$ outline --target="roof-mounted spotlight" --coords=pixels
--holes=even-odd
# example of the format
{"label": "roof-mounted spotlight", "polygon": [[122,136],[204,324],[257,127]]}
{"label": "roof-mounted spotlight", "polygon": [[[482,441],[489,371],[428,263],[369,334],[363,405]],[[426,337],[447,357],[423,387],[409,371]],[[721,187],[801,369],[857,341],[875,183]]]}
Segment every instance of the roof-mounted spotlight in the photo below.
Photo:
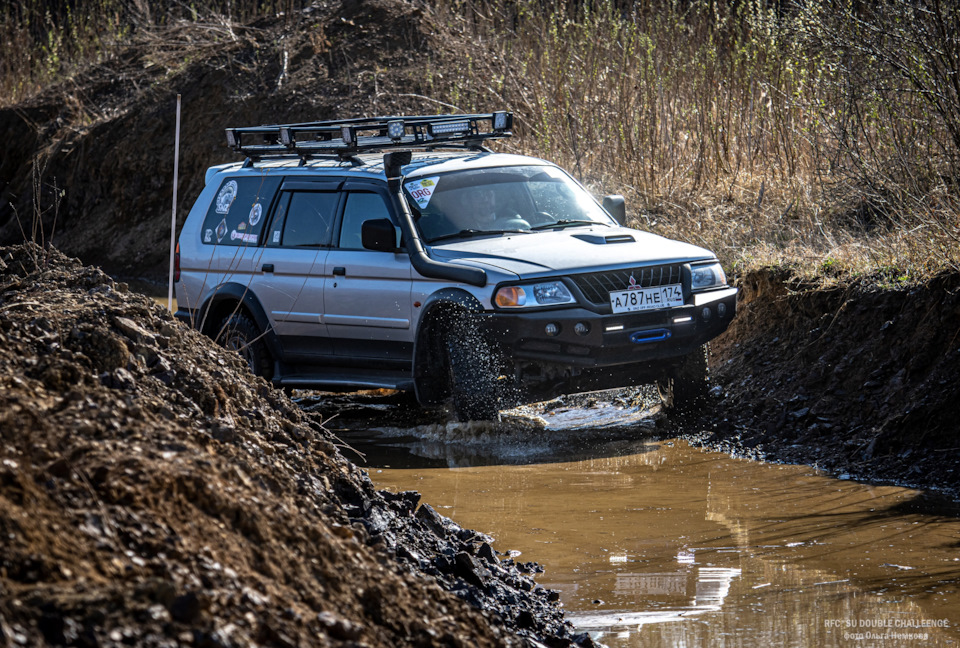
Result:
{"label": "roof-mounted spotlight", "polygon": [[238,145],[237,137],[233,129],[226,129],[226,136],[228,145],[232,148],[236,149]]}
{"label": "roof-mounted spotlight", "polygon": [[353,128],[349,126],[341,126],[341,137],[345,145],[349,146],[353,146],[355,143],[355,133]]}
{"label": "roof-mounted spotlight", "polygon": [[388,135],[392,141],[396,141],[401,140],[405,133],[405,128],[403,120],[388,121],[387,127]]}
{"label": "roof-mounted spotlight", "polygon": [[505,111],[498,111],[493,113],[492,122],[494,131],[500,132],[512,129],[513,115]]}
{"label": "roof-mounted spotlight", "polygon": [[291,133],[289,128],[280,128],[280,141],[284,146],[289,147],[293,144],[294,140]]}

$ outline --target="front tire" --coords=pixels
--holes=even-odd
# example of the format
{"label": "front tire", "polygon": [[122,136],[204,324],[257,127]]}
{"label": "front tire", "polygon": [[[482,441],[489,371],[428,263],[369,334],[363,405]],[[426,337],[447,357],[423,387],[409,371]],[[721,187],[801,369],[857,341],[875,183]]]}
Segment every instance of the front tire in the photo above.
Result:
{"label": "front tire", "polygon": [[241,313],[234,313],[223,320],[220,327],[221,331],[219,342],[225,348],[236,351],[247,363],[253,373],[270,381],[273,374],[273,360],[265,343],[259,327],[248,317]]}
{"label": "front tire", "polygon": [[708,364],[707,359],[709,346],[705,345],[685,357],[680,364],[670,375],[655,381],[663,409],[670,413],[683,414],[696,410],[705,403],[709,388]]}
{"label": "front tire", "polygon": [[461,320],[448,334],[445,341],[450,388],[454,409],[459,420],[499,421],[499,405],[496,364],[494,357],[494,353],[480,331],[466,322]]}

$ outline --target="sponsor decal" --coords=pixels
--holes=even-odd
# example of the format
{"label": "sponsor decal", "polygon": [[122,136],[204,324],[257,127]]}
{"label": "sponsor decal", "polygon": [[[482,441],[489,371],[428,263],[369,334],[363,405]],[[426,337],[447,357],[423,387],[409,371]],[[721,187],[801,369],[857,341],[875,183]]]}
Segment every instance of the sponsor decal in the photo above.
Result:
{"label": "sponsor decal", "polygon": [[245,221],[241,221],[238,225],[237,229],[239,230],[237,231],[243,231],[245,230],[247,225]]}
{"label": "sponsor decal", "polygon": [[221,188],[216,199],[216,213],[221,214],[227,214],[231,206],[237,195],[238,187],[236,180],[230,180]]}
{"label": "sponsor decal", "polygon": [[405,186],[413,199],[417,202],[418,206],[422,209],[428,205],[436,187],[439,176],[407,182]]}
{"label": "sponsor decal", "polygon": [[257,226],[261,219],[263,209],[261,204],[258,202],[253,205],[250,211],[248,218],[251,228]]}
{"label": "sponsor decal", "polygon": [[231,240],[240,240],[245,243],[255,243],[257,240],[257,236],[254,234],[244,234],[233,229],[230,236]]}
{"label": "sponsor decal", "polygon": [[226,235],[228,230],[227,223],[224,217],[218,225],[216,229],[217,243],[221,242]]}
{"label": "sponsor decal", "polygon": [[212,242],[213,230],[211,229],[206,229],[204,235],[204,243],[208,243]]}
{"label": "sponsor decal", "polygon": [[273,232],[273,243],[278,243],[280,242],[280,238],[281,232],[278,230]]}

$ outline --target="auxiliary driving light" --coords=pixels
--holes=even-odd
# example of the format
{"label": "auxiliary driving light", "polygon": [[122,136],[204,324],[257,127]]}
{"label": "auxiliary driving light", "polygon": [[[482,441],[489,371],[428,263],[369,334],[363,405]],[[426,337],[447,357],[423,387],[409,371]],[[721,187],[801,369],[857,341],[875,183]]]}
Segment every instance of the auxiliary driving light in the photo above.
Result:
{"label": "auxiliary driving light", "polygon": [[341,126],[341,136],[343,141],[345,145],[350,146],[354,145],[355,141],[355,134],[353,128],[349,126]]}
{"label": "auxiliary driving light", "polygon": [[702,317],[705,321],[711,319],[712,313],[711,309],[708,307],[704,307],[702,311]]}
{"label": "auxiliary driving light", "polygon": [[726,314],[726,305],[723,303],[719,303],[717,306],[718,315],[723,318]]}
{"label": "auxiliary driving light", "polygon": [[392,140],[400,140],[403,136],[405,132],[404,122],[400,120],[389,121],[387,125],[388,135]]}
{"label": "auxiliary driving light", "polygon": [[545,327],[545,335],[552,337],[557,336],[560,332],[560,328],[558,324],[554,323],[548,323]]}
{"label": "auxiliary driving light", "polygon": [[580,336],[584,336],[588,334],[590,329],[589,324],[582,322],[578,322],[574,327],[575,333]]}

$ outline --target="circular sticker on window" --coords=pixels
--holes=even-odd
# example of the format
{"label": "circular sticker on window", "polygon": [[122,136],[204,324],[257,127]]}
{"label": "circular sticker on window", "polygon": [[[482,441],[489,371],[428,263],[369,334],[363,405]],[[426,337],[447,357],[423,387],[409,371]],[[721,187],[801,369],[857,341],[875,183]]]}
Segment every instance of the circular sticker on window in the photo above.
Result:
{"label": "circular sticker on window", "polygon": [[248,219],[249,223],[251,227],[255,227],[259,222],[261,218],[262,214],[262,208],[261,204],[257,201],[251,209]]}
{"label": "circular sticker on window", "polygon": [[227,214],[232,204],[236,197],[238,190],[238,186],[236,180],[230,180],[222,187],[216,198],[216,212],[220,214]]}

